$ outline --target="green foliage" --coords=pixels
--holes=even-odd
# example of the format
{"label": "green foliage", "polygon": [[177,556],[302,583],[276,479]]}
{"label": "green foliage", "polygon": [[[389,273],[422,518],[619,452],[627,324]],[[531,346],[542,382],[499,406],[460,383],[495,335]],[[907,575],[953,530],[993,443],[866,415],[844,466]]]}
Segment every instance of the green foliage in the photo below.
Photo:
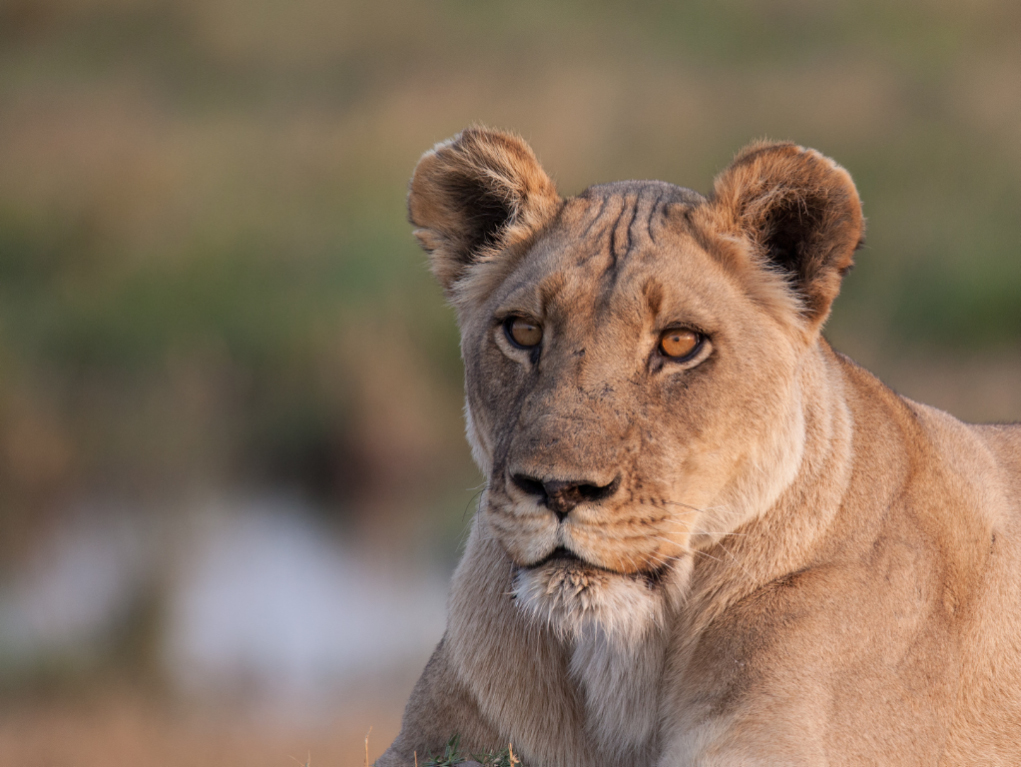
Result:
{"label": "green foliage", "polygon": [[460,752],[460,736],[455,733],[446,744],[443,754],[435,756],[431,756],[421,763],[423,767],[454,767],[466,761],[474,761],[486,767],[527,767],[512,752],[512,744],[501,751],[468,754]]}

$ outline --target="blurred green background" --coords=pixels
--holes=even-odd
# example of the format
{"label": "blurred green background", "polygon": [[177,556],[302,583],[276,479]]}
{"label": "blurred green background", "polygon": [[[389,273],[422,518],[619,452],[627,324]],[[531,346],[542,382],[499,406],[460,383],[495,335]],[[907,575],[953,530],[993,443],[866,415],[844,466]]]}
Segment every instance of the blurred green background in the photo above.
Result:
{"label": "blurred green background", "polygon": [[[754,138],[791,139],[830,154],[853,174],[864,202],[869,236],[827,328],[831,341],[901,391],[972,420],[1021,419],[1021,4],[1008,0],[815,3],[807,0],[559,1],[387,0],[0,0],[0,577],[12,583],[67,519],[118,503],[149,519],[173,519],[210,497],[295,497],[318,529],[381,563],[449,571],[479,481],[462,438],[460,365],[456,328],[406,224],[405,186],[420,153],[474,121],[516,131],[529,140],[564,194],[607,180],[656,177],[704,192],[737,150]],[[161,633],[166,585],[162,580],[83,656],[53,668],[44,655],[0,666],[8,723],[72,680],[75,691],[112,678],[147,699],[170,696]],[[384,716],[399,714],[403,687]]]}

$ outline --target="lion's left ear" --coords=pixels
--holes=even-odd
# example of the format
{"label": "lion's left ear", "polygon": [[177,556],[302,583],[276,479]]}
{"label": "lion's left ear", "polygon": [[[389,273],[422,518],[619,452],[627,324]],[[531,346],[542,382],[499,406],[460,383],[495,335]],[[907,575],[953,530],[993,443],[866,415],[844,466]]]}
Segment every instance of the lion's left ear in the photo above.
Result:
{"label": "lion's left ear", "polygon": [[716,179],[710,203],[725,228],[748,237],[765,263],[785,275],[801,300],[804,316],[815,327],[822,325],[839,290],[841,278],[852,267],[854,251],[863,243],[864,223],[859,196],[848,172],[818,152],[789,143],[764,143],[747,146]]}

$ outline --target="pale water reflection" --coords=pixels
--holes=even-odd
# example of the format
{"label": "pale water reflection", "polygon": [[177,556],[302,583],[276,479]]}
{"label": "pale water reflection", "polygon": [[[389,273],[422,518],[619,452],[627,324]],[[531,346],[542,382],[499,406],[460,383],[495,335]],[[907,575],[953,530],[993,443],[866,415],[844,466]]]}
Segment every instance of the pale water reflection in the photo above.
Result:
{"label": "pale water reflection", "polygon": [[444,630],[446,573],[428,575],[387,564],[339,537],[307,508],[290,498],[269,498],[196,503],[178,514],[139,514],[123,508],[81,509],[51,535],[28,562],[0,588],[0,661],[7,670],[32,667],[56,657],[83,657],[100,652],[111,631],[146,594],[158,593],[161,657],[170,683],[186,696],[211,697],[240,694],[254,702],[309,709],[345,698],[350,690],[408,675],[407,669],[420,668]]}

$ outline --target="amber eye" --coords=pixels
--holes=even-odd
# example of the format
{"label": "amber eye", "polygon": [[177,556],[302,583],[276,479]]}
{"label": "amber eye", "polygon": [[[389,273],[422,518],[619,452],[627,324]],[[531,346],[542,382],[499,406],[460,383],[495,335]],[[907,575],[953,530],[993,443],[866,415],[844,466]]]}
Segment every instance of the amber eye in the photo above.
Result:
{"label": "amber eye", "polygon": [[520,348],[531,349],[539,345],[543,336],[542,327],[536,323],[522,317],[509,317],[504,324],[505,333],[514,345]]}
{"label": "amber eye", "polygon": [[660,352],[671,359],[683,359],[689,356],[699,348],[702,338],[697,332],[686,329],[670,329],[663,334],[660,340],[659,347]]}

